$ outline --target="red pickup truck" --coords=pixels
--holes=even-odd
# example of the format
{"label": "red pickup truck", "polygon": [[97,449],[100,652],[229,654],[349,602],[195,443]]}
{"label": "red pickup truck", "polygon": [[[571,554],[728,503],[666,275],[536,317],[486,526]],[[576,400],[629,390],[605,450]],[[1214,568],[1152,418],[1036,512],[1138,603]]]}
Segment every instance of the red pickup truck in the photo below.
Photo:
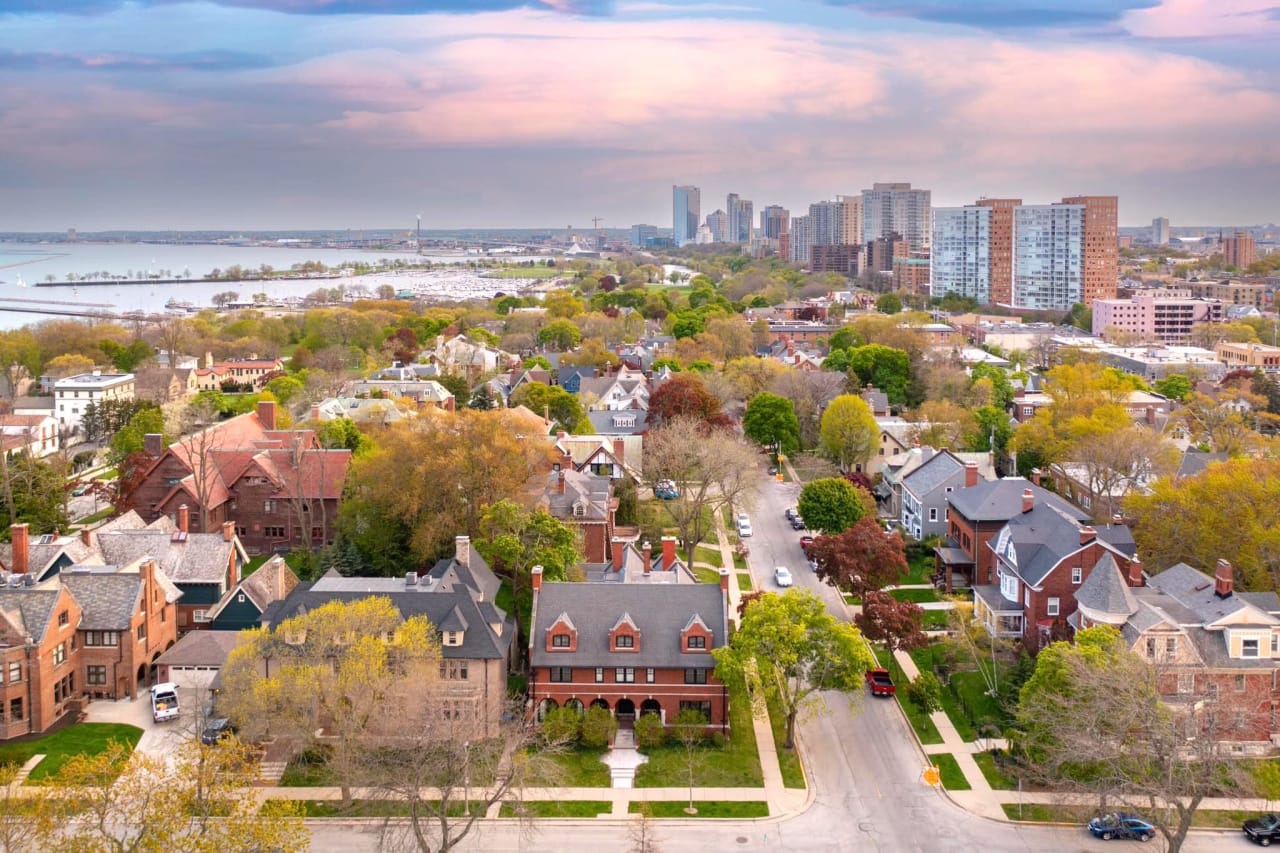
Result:
{"label": "red pickup truck", "polygon": [[895,694],[895,687],[887,670],[882,668],[866,670],[865,677],[868,686],[874,696],[890,696]]}

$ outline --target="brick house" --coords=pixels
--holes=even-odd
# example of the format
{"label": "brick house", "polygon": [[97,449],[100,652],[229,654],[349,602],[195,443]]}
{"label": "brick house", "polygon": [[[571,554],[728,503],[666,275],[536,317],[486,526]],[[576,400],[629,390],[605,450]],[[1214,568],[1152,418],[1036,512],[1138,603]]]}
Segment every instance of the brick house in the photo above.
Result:
{"label": "brick house", "polygon": [[612,496],[612,482],[610,477],[575,471],[572,457],[565,455],[548,476],[548,484],[542,498],[542,503],[549,514],[581,533],[583,550],[586,563],[600,563],[609,559],[609,543],[613,536],[618,499]]}
{"label": "brick house", "polygon": [[60,585],[35,586],[22,574],[4,575],[5,586],[0,589],[0,665],[4,676],[0,688],[0,738],[6,739],[46,731],[66,714],[78,711],[80,704],[75,690],[82,684],[82,673],[77,672],[75,625],[80,622],[81,608],[69,591]]}
{"label": "brick house", "polygon": [[974,616],[992,636],[1019,639],[1029,651],[1035,652],[1053,640],[1070,637],[1069,619],[1077,608],[1076,593],[1102,558],[1110,556],[1125,576],[1140,573],[1134,540],[1128,527],[1120,523],[1095,527],[1074,512],[1066,511],[1050,503],[1036,501],[1035,493],[1028,487],[1023,492],[1020,512],[1012,516],[988,544],[996,568],[992,584],[974,584]]}
{"label": "brick house", "polygon": [[653,711],[669,724],[684,707],[700,710],[712,726],[723,728],[728,725],[728,691],[715,675],[712,650],[727,643],[728,575],[722,571],[720,584],[699,583],[676,565],[674,540],[666,538],[661,559],[656,566],[630,546],[615,542],[614,558],[581,583],[543,583],[540,566],[534,568],[530,647],[530,697],[538,720],[553,708],[597,706],[607,709],[625,726],[640,714]]}
{"label": "brick house", "polygon": [[351,459],[351,451],[321,449],[313,430],[276,430],[276,403],[263,400],[256,411],[223,421],[164,449],[157,437],[149,436],[148,454],[153,458],[129,497],[135,510],[148,522],[166,515],[174,519],[181,504],[191,506],[191,532],[217,532],[225,523],[234,521],[236,535],[250,554],[300,546],[305,542],[318,546],[331,543],[345,475]]}
{"label": "brick house", "polygon": [[1214,727],[1214,737],[1235,754],[1265,754],[1280,746],[1280,686],[1280,599],[1275,592],[1243,592],[1234,590],[1234,570],[1228,561],[1218,560],[1213,578],[1181,562],[1149,578],[1134,570],[1127,578],[1114,560],[1102,559],[1076,594],[1078,608],[1071,625],[1077,629],[1106,624],[1118,629],[1131,649],[1157,668],[1157,685],[1163,702],[1196,719],[1201,728]]}
{"label": "brick house", "polygon": [[517,650],[515,621],[492,603],[501,583],[479,554],[471,546],[469,536],[458,536],[455,541],[455,556],[440,561],[424,576],[411,571],[401,578],[345,577],[332,570],[314,583],[300,583],[282,600],[268,606],[261,621],[266,628],[332,601],[354,601],[372,597],[388,597],[404,617],[425,616],[440,634],[442,659],[441,672],[445,700],[459,719],[477,722],[484,737],[496,735],[506,703],[508,675]]}
{"label": "brick house", "polygon": [[947,450],[937,452],[900,479],[899,522],[908,535],[917,540],[946,534],[949,520],[948,496],[961,489],[974,487],[983,479],[995,479],[994,467],[986,454],[955,454]]}
{"label": "brick house", "polygon": [[987,545],[1009,520],[1022,512],[1025,492],[1030,491],[1033,503],[1053,506],[1081,521],[1088,521],[1089,515],[1039,485],[1037,477],[1030,481],[1019,477],[1007,477],[956,490],[948,496],[947,531],[943,545],[935,549],[935,565],[934,584],[947,590],[994,583],[995,555]]}
{"label": "brick house", "polygon": [[211,355],[207,353],[205,366],[194,371],[196,383],[199,390],[218,390],[225,383],[234,382],[242,386],[250,386],[255,390],[261,390],[272,378],[283,373],[284,367],[283,362],[277,358],[252,358],[213,363]]}

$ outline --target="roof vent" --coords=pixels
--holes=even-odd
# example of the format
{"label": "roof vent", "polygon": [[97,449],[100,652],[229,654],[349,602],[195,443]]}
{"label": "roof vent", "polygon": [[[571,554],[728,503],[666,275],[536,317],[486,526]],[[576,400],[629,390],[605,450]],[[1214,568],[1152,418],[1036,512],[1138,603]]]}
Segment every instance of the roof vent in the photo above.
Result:
{"label": "roof vent", "polygon": [[418,583],[418,576],[417,572],[411,571],[405,574],[405,580],[406,586],[416,586]]}
{"label": "roof vent", "polygon": [[22,578],[23,585],[28,586],[34,586],[36,582],[36,577],[32,574],[28,573],[21,576]]}

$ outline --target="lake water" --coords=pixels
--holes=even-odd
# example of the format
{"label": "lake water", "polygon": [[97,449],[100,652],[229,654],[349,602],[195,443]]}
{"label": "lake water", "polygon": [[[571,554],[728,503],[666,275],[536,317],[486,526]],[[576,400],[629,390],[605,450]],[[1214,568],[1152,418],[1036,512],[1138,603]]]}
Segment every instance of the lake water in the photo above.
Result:
{"label": "lake water", "polygon": [[[87,310],[160,312],[170,298],[202,307],[211,305],[213,294],[235,290],[246,301],[256,292],[266,292],[270,299],[305,296],[318,288],[362,285],[374,291],[381,284],[447,298],[481,297],[520,289],[531,282],[518,279],[486,279],[465,267],[466,261],[481,259],[475,255],[421,256],[406,252],[366,251],[342,249],[247,246],[59,243],[54,244],[0,243],[0,328],[12,328],[44,319],[47,315],[2,310],[19,306],[38,310],[42,305],[15,301],[30,300],[94,303],[94,307],[70,306]],[[239,266],[251,270],[266,264],[279,271],[307,261],[318,261],[333,268],[357,261],[375,262],[396,259],[464,265],[450,269],[407,271],[334,279],[271,280],[256,282],[204,281],[202,277],[213,270]],[[193,281],[183,283],[81,286],[67,280],[68,273],[80,276],[104,272],[114,276],[146,277],[163,273],[164,278],[192,276]],[[534,256],[503,255],[494,260],[514,261],[529,260]],[[34,287],[51,276],[59,285]]]}

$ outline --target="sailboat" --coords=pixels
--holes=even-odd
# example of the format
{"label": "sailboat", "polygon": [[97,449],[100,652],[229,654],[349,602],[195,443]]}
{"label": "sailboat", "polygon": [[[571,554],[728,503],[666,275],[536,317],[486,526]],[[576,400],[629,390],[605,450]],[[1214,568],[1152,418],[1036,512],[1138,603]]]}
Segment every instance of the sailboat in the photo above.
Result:
{"label": "sailboat", "polygon": [[28,285],[23,279],[21,275],[18,275],[16,283],[16,287],[27,288]]}

